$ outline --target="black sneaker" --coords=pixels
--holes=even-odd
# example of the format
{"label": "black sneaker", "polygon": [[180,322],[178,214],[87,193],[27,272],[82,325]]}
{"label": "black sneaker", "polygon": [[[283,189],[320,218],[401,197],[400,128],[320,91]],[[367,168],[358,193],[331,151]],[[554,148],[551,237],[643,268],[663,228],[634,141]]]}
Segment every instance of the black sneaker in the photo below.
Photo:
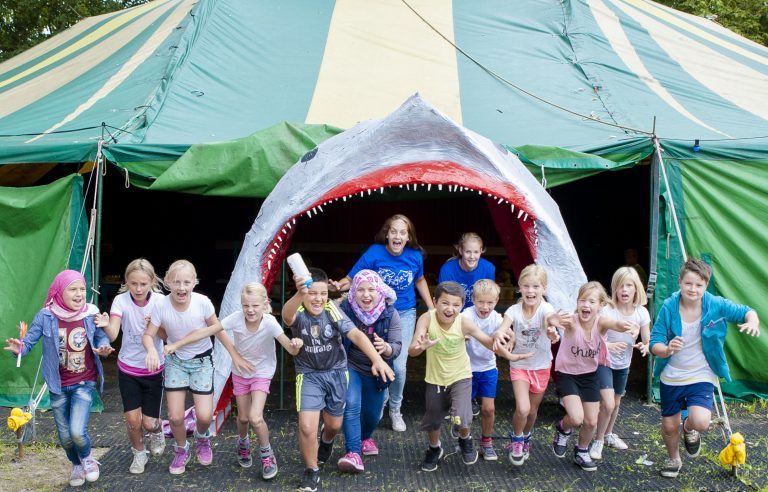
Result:
{"label": "black sneaker", "polygon": [[332,453],[333,445],[333,440],[329,443],[324,443],[321,437],[319,443],[317,457],[318,464],[322,464],[328,461]]}
{"label": "black sneaker", "polygon": [[590,457],[588,450],[581,451],[577,449],[574,449],[574,463],[578,466],[585,471],[596,471],[597,467]]}
{"label": "black sneaker", "polygon": [[481,406],[480,405],[476,399],[472,400],[472,412],[473,416],[477,416],[479,415],[481,410]]}
{"label": "black sneaker", "polygon": [[699,432],[695,430],[687,431],[685,429],[685,420],[682,427],[683,429],[683,438],[684,446],[688,455],[692,457],[695,457],[699,455],[701,450],[701,437]]}
{"label": "black sneaker", "polygon": [[441,446],[436,447],[429,446],[426,452],[425,457],[421,465],[421,469],[426,472],[431,472],[437,470],[439,461],[443,456],[443,450]]}
{"label": "black sneaker", "polygon": [[467,438],[460,438],[458,439],[460,450],[461,450],[462,460],[465,465],[471,465],[476,463],[478,459],[478,451],[474,447],[473,443],[472,438],[468,436]]}
{"label": "black sneaker", "polygon": [[679,459],[675,460],[670,458],[665,461],[663,468],[659,471],[662,477],[671,478],[676,478],[679,474],[682,467],[682,461]]}
{"label": "black sneaker", "polygon": [[554,437],[552,445],[554,454],[559,458],[565,457],[567,449],[568,440],[572,432],[567,433],[563,432],[558,422],[555,428],[556,431]]}
{"label": "black sneaker", "polygon": [[320,479],[319,474],[319,470],[315,470],[308,468],[304,472],[302,477],[301,484],[298,490],[304,492],[315,492],[317,491]]}

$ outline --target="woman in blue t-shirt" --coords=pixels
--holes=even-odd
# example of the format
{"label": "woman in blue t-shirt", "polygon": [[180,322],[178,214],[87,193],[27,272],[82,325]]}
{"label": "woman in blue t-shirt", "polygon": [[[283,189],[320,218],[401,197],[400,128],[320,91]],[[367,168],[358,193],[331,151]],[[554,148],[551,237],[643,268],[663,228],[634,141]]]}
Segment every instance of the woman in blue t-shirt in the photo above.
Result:
{"label": "woman in blue t-shirt", "polygon": [[[413,336],[416,319],[416,291],[424,301],[428,309],[433,309],[433,305],[428,286],[423,274],[424,249],[419,246],[413,224],[405,215],[396,214],[386,220],[376,236],[375,241],[358,260],[345,278],[331,284],[339,290],[348,290],[353,276],[362,269],[369,269],[377,272],[387,285],[393,289],[397,296],[397,300],[394,306],[399,315],[402,333],[402,347],[408,347]],[[406,426],[400,411],[406,374],[407,351],[403,350],[394,361],[395,379],[389,389],[389,412],[393,430],[405,432]]]}
{"label": "woman in blue t-shirt", "polygon": [[474,232],[467,232],[461,236],[456,247],[458,255],[446,261],[440,269],[438,283],[446,281],[454,281],[463,286],[466,295],[464,309],[472,306],[472,291],[474,283],[478,280],[483,279],[495,280],[495,267],[491,262],[481,257],[485,250],[482,238]]}

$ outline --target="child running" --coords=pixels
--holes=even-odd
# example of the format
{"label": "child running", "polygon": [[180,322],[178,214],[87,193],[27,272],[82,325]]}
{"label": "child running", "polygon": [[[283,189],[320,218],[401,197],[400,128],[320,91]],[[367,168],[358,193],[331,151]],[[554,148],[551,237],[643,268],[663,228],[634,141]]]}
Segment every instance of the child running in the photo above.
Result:
{"label": "child running", "polygon": [[68,485],[73,487],[82,486],[86,481],[93,482],[99,478],[99,464],[91,454],[91,441],[88,430],[92,398],[98,377],[100,392],[103,387],[104,379],[101,361],[96,355],[105,356],[114,351],[105,332],[94,325],[94,316],[98,311],[96,305],[86,303],[86,282],[82,274],[73,270],[64,270],[57,275],[50,286],[44,306],[37,314],[28,329],[23,341],[11,338],[6,340],[5,350],[26,356],[42,337],[42,367],[43,377],[48,387],[55,424],[60,443],[73,466]]}
{"label": "child running", "polygon": [[[496,461],[498,457],[493,447],[492,433],[495,421],[495,401],[498,378],[498,372],[495,352],[487,348],[474,338],[470,338],[467,342],[467,350],[469,357],[472,374],[472,386],[471,397],[472,401],[480,398],[481,430],[480,453],[485,461]],[[493,280],[482,279],[475,282],[472,288],[473,304],[462,311],[462,316],[467,318],[480,328],[487,335],[493,335],[502,323],[502,317],[495,309],[500,293],[500,288]]]}
{"label": "child running", "polygon": [[[420,469],[427,472],[436,471],[444,452],[440,440],[440,428],[450,409],[453,413],[452,422],[460,428],[458,440],[463,463],[468,466],[476,463],[479,454],[474,448],[470,432],[472,417],[471,401],[472,385],[472,371],[464,337],[473,337],[491,351],[495,341],[483,332],[469,317],[460,315],[465,297],[464,289],[456,282],[449,281],[439,284],[435,289],[433,302],[436,307],[419,317],[413,340],[409,348],[409,356],[416,357],[426,350],[427,356],[425,383],[426,410],[420,428],[427,433],[430,442]],[[532,353],[513,355],[502,344],[496,349],[508,360],[518,360],[532,356]]]}
{"label": "child running", "polygon": [[[299,413],[299,448],[306,466],[299,490],[310,492],[316,491],[319,483],[319,464],[325,463],[330,458],[335,437],[341,428],[346,398],[347,382],[347,360],[341,337],[346,336],[371,360],[371,372],[373,376],[381,376],[385,382],[394,379],[394,372],[381,357],[367,335],[359,330],[328,298],[328,278],[324,271],[310,267],[311,283],[307,288],[306,278],[294,276],[297,292],[284,305],[282,311],[283,322],[291,329],[294,336],[303,340],[303,348],[295,358],[297,409]],[[318,446],[317,433],[321,410],[323,414],[324,427]]]}
{"label": "child running", "polygon": [[196,419],[195,439],[197,461],[204,466],[211,465],[213,456],[209,429],[213,412],[213,382],[212,343],[208,336],[189,344],[183,338],[193,332],[207,326],[220,326],[213,305],[208,297],[193,291],[198,282],[195,266],[187,260],[178,260],[171,264],[163,279],[170,292],[152,311],[150,322],[143,336],[143,344],[146,350],[146,369],[152,373],[160,367],[160,353],[155,347],[155,336],[161,327],[167,334],[167,344],[164,350],[166,356],[164,378],[169,420],[174,439],[174,457],[169,467],[170,474],[183,474],[191,457],[184,421],[186,392],[189,388],[193,396]]}
{"label": "child running", "polygon": [[562,399],[567,415],[556,424],[552,450],[559,459],[566,455],[568,441],[574,427],[580,427],[578,440],[574,449],[574,463],[584,471],[595,471],[596,466],[590,457],[588,448],[596,427],[600,400],[599,382],[597,374],[598,363],[606,357],[604,345],[602,339],[607,330],[633,332],[635,337],[640,329],[638,325],[629,321],[615,320],[600,315],[600,311],[609,299],[601,283],[592,281],[585,284],[578,291],[576,313],[572,315],[570,321],[563,319],[560,323],[564,330],[555,362],[557,394]]}
{"label": "child running", "polygon": [[514,353],[533,352],[533,357],[510,363],[510,374],[515,400],[515,410],[512,423],[511,444],[505,448],[512,466],[522,466],[530,455],[530,442],[539,407],[548,385],[552,356],[550,346],[559,339],[556,329],[550,327],[561,326],[569,322],[566,315],[561,316],[543,297],[547,288],[547,274],[544,268],[538,265],[532,264],[524,268],[519,275],[518,285],[521,297],[518,303],[508,308],[504,315],[504,319],[498,333],[514,336],[515,344]]}
{"label": "child running", "polygon": [[[241,300],[242,310],[233,313],[221,320],[224,330],[231,331],[237,352],[245,361],[242,371],[237,364],[233,364],[232,371],[233,392],[236,398],[238,411],[237,424],[239,436],[237,452],[239,465],[246,468],[252,466],[251,448],[248,435],[249,425],[253,428],[259,443],[260,456],[262,465],[262,477],[269,480],[278,474],[277,462],[269,440],[269,431],[263,416],[263,412],[271,381],[276,369],[275,339],[292,355],[296,356],[304,343],[300,338],[288,339],[278,321],[270,313],[270,303],[265,286],[255,282],[246,284],[241,291]],[[225,332],[221,332],[219,339],[226,348],[233,343]]]}
{"label": "child running", "polygon": [[118,369],[118,383],[123,404],[124,418],[133,457],[129,472],[133,474],[143,473],[148,459],[148,452],[145,448],[144,441],[145,432],[149,432],[150,442],[149,450],[154,457],[162,455],[166,446],[164,434],[161,427],[160,412],[162,403],[164,359],[162,352],[163,341],[155,335],[152,341],[159,358],[159,367],[153,371],[148,370],[146,364],[147,351],[141,341],[153,309],[164,297],[160,292],[157,276],[151,263],[145,259],[136,259],[129,263],[125,270],[124,283],[113,301],[109,315],[96,315],[96,325],[104,328],[111,341],[115,341],[122,327],[122,341],[117,363]]}
{"label": "child running", "polygon": [[618,269],[613,275],[611,284],[612,296],[611,303],[603,309],[602,314],[612,319],[630,321],[640,326],[641,342],[637,342],[630,334],[609,330],[606,334],[609,365],[598,365],[598,378],[600,382],[601,401],[595,438],[590,447],[590,457],[594,460],[602,459],[603,445],[621,450],[628,449],[627,445],[613,430],[619,410],[622,397],[625,395],[628,375],[634,348],[640,350],[642,355],[646,357],[648,350],[650,316],[644,305],[648,302],[641,280],[635,268],[626,266]]}
{"label": "child running", "polygon": [[487,260],[481,257],[485,250],[482,238],[474,232],[467,232],[462,235],[455,246],[458,255],[446,261],[439,270],[438,284],[447,281],[454,281],[460,284],[466,291],[465,310],[473,305],[472,293],[474,284],[481,279],[489,279],[494,280],[496,276],[495,266]]}
{"label": "child running", "polygon": [[710,266],[696,258],[690,258],[684,263],[679,275],[679,290],[665,300],[652,330],[650,341],[651,352],[658,357],[653,377],[660,378],[662,433],[669,457],[660,472],[663,477],[673,478],[678,476],[682,466],[679,449],[681,411],[687,408],[688,416],[682,423],[684,448],[690,456],[698,456],[701,448],[700,432],[706,431],[710,425],[714,386],[720,377],[731,380],[728,366],[723,348],[729,322],[738,323],[739,331],[755,337],[760,335],[759,319],[756,311],[746,306],[736,304],[727,299],[706,292],[712,272]]}

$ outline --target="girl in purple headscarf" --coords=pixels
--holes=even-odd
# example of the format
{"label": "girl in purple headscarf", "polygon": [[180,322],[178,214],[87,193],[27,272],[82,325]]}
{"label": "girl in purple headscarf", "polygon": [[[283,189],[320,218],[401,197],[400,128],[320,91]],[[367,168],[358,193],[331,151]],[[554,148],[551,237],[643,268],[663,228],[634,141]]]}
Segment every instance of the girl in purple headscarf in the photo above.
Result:
{"label": "girl in purple headscarf", "polygon": [[[372,435],[380,420],[384,401],[386,383],[372,374],[370,359],[354,345],[350,344],[347,347],[348,371],[348,385],[343,424],[347,454],[338,460],[338,469],[347,472],[358,473],[364,470],[362,455],[378,455],[378,449]],[[393,290],[372,270],[362,269],[352,279],[348,298],[341,303],[341,308],[355,324],[357,328],[366,333],[380,355],[391,365],[400,352],[402,347],[400,321],[397,310],[393,306],[396,296]]]}
{"label": "girl in purple headscarf", "polygon": [[65,270],[57,275],[50,287],[44,306],[38,313],[29,327],[23,341],[16,339],[7,339],[5,349],[15,354],[27,355],[42,337],[42,367],[43,377],[48,386],[55,424],[60,442],[73,466],[69,481],[70,486],[82,486],[86,481],[93,482],[99,478],[99,465],[91,453],[91,442],[87,429],[93,392],[98,378],[102,390],[104,381],[102,366],[98,355],[105,356],[114,351],[105,332],[94,325],[94,314],[99,313],[95,305],[86,303],[86,283],[82,274],[73,270]]}

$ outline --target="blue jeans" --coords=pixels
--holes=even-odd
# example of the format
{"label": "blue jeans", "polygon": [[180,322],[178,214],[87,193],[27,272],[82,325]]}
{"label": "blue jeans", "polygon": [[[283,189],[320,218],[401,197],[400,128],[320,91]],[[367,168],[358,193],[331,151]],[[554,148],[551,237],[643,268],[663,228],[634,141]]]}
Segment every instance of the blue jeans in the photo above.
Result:
{"label": "blue jeans", "polygon": [[406,366],[408,355],[408,347],[410,346],[414,333],[416,321],[416,308],[407,309],[398,312],[400,319],[402,346],[402,350],[398,356],[394,361],[393,367],[395,375],[395,379],[389,388],[389,405],[390,411],[400,409],[403,398],[403,392],[406,380]]}
{"label": "blue jeans", "polygon": [[60,394],[50,393],[50,401],[54,419],[60,443],[70,461],[75,465],[81,464],[81,459],[91,455],[91,441],[87,430],[93,393],[95,386],[95,381],[86,381],[74,385],[62,387]]}
{"label": "blue jeans", "polygon": [[346,451],[361,454],[361,440],[370,438],[378,424],[381,414],[385,392],[377,390],[376,379],[362,374],[353,369],[348,370],[348,384],[343,423],[343,429],[346,445]]}

